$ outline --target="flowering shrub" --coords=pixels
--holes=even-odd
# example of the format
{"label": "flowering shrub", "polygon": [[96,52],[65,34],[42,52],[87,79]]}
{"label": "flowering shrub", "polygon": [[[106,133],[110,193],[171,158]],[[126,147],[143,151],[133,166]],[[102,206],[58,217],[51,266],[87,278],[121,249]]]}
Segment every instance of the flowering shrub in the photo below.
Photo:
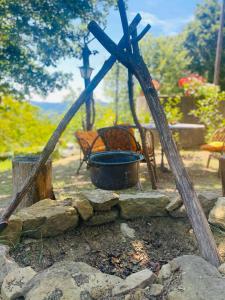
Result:
{"label": "flowering shrub", "polygon": [[207,82],[206,81],[203,77],[197,74],[194,73],[190,74],[185,77],[180,78],[178,82],[178,86],[184,90],[185,95],[190,96],[195,94],[196,88],[198,88],[198,86],[202,85]]}
{"label": "flowering shrub", "polygon": [[190,88],[186,84],[186,88],[191,91],[192,95],[196,98],[196,109],[192,110],[191,114],[198,118],[202,124],[203,123],[206,126],[208,134],[207,137],[210,137],[214,131],[218,128],[225,126],[225,119],[221,111],[221,107],[225,104],[225,92],[223,91],[221,92],[219,87],[213,84],[205,83],[195,83],[195,86],[191,85]]}

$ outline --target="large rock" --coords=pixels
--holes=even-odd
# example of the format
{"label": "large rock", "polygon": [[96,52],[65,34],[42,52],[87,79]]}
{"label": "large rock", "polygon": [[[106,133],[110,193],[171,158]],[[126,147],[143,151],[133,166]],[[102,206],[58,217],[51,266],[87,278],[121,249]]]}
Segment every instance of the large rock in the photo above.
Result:
{"label": "large rock", "polygon": [[[169,300],[205,300],[225,300],[225,280],[219,272],[216,267],[213,266],[200,257],[192,255],[186,255],[177,258],[172,261],[172,263],[177,265],[179,269],[180,275],[180,282],[173,282],[171,279],[171,285],[169,288],[170,291],[168,297]],[[172,284],[176,284],[175,288]]]}
{"label": "large rock", "polygon": [[141,289],[148,287],[147,286],[152,284],[156,279],[156,275],[149,269],[145,269],[143,270],[132,274],[125,279],[124,282],[121,283],[114,287],[114,288],[112,291],[112,295],[115,296],[127,294],[132,291],[138,288],[142,288]]}
{"label": "large rock", "polygon": [[23,290],[23,295],[26,300],[37,300],[56,299],[64,300],[72,299],[70,300],[100,299],[104,296],[110,294],[112,289],[114,286],[123,282],[121,278],[103,273],[98,270],[83,263],[79,263],[67,261],[63,261],[54,265],[50,268],[38,274],[34,277],[32,279]]}
{"label": "large rock", "polygon": [[118,218],[119,214],[118,210],[117,209],[113,209],[110,211],[95,212],[93,216],[86,222],[84,223],[91,226],[100,225],[113,222],[114,221]]}
{"label": "large rock", "polygon": [[[210,211],[216,203],[218,196],[219,195],[213,192],[207,191],[206,192],[202,192],[198,194],[198,198],[202,207],[203,210],[206,216],[208,217]],[[172,217],[179,218],[183,218],[187,217],[187,215],[186,210],[184,205],[182,205],[182,201],[181,198],[177,197],[179,198],[174,198],[166,208],[169,213]]]}
{"label": "large rock", "polygon": [[0,233],[0,244],[5,244],[11,247],[14,247],[20,240],[22,232],[22,223],[21,219],[15,216],[12,216],[9,221],[8,226],[1,232]]}
{"label": "large rock", "polygon": [[56,236],[71,228],[75,227],[78,223],[79,217],[75,208],[62,201],[58,201],[47,199],[40,201],[29,207],[21,210],[15,215],[22,220],[23,226],[23,235],[25,236],[37,238],[42,237],[49,237]]}
{"label": "large rock", "polygon": [[2,284],[4,279],[9,272],[14,271],[19,267],[16,262],[9,257],[9,248],[8,246],[0,245],[0,287]]}
{"label": "large rock", "polygon": [[186,218],[187,216],[186,210],[184,205],[183,205],[177,209],[174,210],[169,212],[170,216],[174,217],[175,218]]}
{"label": "large rock", "polygon": [[208,216],[210,211],[214,206],[219,196],[214,192],[209,191],[205,191],[198,194],[198,198],[206,215],[207,216]]}
{"label": "large rock", "polygon": [[94,211],[107,211],[111,210],[111,208],[117,204],[118,204],[119,199],[119,195],[111,191],[107,191],[99,189],[95,189],[97,190],[87,191],[82,193],[86,199],[90,202],[94,209]]}
{"label": "large rock", "polygon": [[89,201],[83,196],[80,194],[76,196],[72,203],[72,206],[76,208],[79,214],[84,221],[86,221],[92,217],[94,212],[93,213],[93,208]]}
{"label": "large rock", "polygon": [[225,197],[219,197],[215,205],[211,211],[210,210],[209,218],[208,220],[211,224],[216,225],[224,229],[225,229]]}
{"label": "large rock", "polygon": [[169,202],[169,198],[165,195],[158,192],[150,192],[146,193],[126,194],[121,194],[120,197],[119,204],[121,211],[121,216],[126,219],[131,219],[139,217],[146,217],[165,216],[168,214],[167,213],[166,209],[165,209]]}
{"label": "large rock", "polygon": [[20,297],[22,293],[23,289],[29,281],[33,278],[36,273],[31,267],[26,267],[24,268],[19,268],[8,273],[8,274],[4,279],[1,290],[1,293],[3,300],[7,300],[16,299]]}

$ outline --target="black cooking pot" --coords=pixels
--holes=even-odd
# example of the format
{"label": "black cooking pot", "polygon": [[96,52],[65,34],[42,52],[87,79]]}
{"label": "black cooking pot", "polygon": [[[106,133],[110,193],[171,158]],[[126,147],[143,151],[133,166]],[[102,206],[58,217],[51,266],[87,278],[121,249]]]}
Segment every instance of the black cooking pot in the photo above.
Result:
{"label": "black cooking pot", "polygon": [[97,187],[102,189],[109,190],[114,190],[125,189],[136,185],[138,181],[139,162],[143,159],[142,155],[134,152],[128,151],[109,151],[107,152],[100,152],[92,154],[89,159],[89,163],[91,178],[92,183]]}

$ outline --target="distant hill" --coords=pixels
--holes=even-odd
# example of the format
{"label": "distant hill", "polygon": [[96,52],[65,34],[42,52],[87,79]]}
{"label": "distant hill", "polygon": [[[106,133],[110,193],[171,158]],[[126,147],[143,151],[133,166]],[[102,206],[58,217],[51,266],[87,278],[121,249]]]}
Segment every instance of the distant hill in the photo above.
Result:
{"label": "distant hill", "polygon": [[67,109],[69,105],[69,103],[65,102],[41,102],[31,101],[31,104],[38,107],[42,110],[51,115],[57,114],[61,115],[60,114],[64,113]]}
{"label": "distant hill", "polygon": [[[31,101],[30,103],[33,105],[38,107],[45,112],[50,115],[54,115],[57,114],[59,115],[65,113],[65,112],[69,107],[71,104],[72,103],[64,102],[43,102]],[[102,106],[106,106],[110,104],[108,103],[100,100],[96,100],[98,101],[96,102]]]}

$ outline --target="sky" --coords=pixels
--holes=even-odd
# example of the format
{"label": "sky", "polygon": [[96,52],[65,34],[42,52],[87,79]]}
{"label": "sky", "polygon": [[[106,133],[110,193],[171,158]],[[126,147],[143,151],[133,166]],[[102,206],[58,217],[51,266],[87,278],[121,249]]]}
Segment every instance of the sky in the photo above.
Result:
{"label": "sky", "polygon": [[[193,19],[195,9],[197,4],[202,2],[202,0],[128,0],[128,17],[130,21],[137,13],[141,14],[142,18],[140,30],[149,23],[151,26],[151,34],[155,36],[168,35],[173,35],[179,33],[183,29],[185,25]],[[74,59],[65,59],[67,60],[60,61],[57,67],[57,70],[73,74],[73,79],[69,84],[74,90],[78,92],[82,90],[84,86],[83,80],[80,75],[79,68],[82,64],[81,61]],[[106,32],[115,42],[119,41],[122,35],[122,29],[119,14],[119,12],[112,9],[108,14]],[[109,55],[105,49],[95,40],[90,45],[90,50],[98,50],[99,54],[90,57],[90,66],[94,68],[93,75],[95,75]],[[63,101],[68,93],[68,88],[67,88],[51,93],[45,98],[39,95],[33,95],[31,100],[36,101],[59,102]],[[96,89],[94,94],[96,99],[106,101],[103,90],[103,84],[101,83]]]}

